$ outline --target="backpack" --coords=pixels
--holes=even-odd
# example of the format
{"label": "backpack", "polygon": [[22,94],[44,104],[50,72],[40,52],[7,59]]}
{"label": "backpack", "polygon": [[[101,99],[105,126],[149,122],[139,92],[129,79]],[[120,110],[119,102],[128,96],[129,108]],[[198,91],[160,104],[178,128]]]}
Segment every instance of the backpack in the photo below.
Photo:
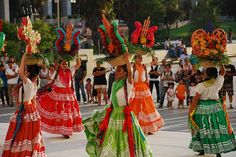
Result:
{"label": "backpack", "polygon": [[0,76],[0,88],[4,87],[4,82],[2,78]]}

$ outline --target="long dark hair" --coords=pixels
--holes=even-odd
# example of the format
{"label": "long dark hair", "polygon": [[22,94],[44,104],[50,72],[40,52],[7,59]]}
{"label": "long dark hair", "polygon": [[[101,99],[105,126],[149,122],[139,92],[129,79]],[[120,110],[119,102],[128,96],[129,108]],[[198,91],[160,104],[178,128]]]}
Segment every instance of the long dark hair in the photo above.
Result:
{"label": "long dark hair", "polygon": [[27,72],[29,72],[30,73],[28,77],[31,81],[34,77],[35,77],[39,75],[40,67],[36,64],[32,65],[28,65],[27,68]]}
{"label": "long dark hair", "polygon": [[218,72],[217,68],[213,67],[208,67],[205,71],[205,72],[207,76],[206,78],[199,82],[202,82],[207,81],[213,78],[217,78],[218,76]]}

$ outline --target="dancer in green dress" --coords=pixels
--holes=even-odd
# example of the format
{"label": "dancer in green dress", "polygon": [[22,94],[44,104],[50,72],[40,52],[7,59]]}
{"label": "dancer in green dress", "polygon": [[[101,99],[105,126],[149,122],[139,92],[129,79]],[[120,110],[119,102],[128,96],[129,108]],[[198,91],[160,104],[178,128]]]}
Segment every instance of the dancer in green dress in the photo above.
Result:
{"label": "dancer in green dress", "polygon": [[88,141],[86,148],[86,150],[90,157],[151,157],[152,155],[151,151],[147,143],[144,133],[143,133],[135,116],[132,112],[128,104],[128,94],[131,88],[132,80],[132,76],[131,71],[130,64],[128,60],[127,53],[125,53],[124,58],[126,61],[126,65],[117,66],[115,76],[115,81],[112,88],[112,102],[104,111],[100,112],[97,111],[95,114],[88,118],[83,120],[85,131]]}
{"label": "dancer in green dress", "polygon": [[224,81],[224,77],[225,71],[224,66],[221,66],[218,77],[218,70],[214,67],[207,68],[206,71],[207,76],[205,80],[201,83],[196,86],[196,94],[190,107],[189,112],[189,121],[190,127],[192,134],[192,139],[189,148],[196,152],[199,152],[199,155],[210,154],[216,154],[217,157],[221,157],[221,153],[225,153],[227,152],[234,151],[236,147],[235,141],[235,137],[227,114],[224,102],[219,99],[218,93],[222,86]]}

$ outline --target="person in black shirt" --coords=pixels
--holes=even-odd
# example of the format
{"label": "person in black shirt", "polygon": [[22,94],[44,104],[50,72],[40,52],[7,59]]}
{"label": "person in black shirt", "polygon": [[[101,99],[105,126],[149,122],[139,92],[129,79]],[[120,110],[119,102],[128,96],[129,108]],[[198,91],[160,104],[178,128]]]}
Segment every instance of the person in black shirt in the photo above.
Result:
{"label": "person in black shirt", "polygon": [[97,92],[98,100],[98,105],[101,105],[101,95],[103,94],[104,99],[107,105],[107,87],[106,72],[107,72],[105,68],[100,66],[102,65],[98,62],[97,63],[96,62],[97,66],[97,68],[96,66],[93,70],[94,80],[94,87]]}
{"label": "person in black shirt", "polygon": [[83,101],[86,105],[87,101],[84,85],[84,79],[86,76],[86,71],[85,67],[81,65],[79,69],[77,71],[76,69],[75,76],[75,88],[77,100],[80,102],[81,99],[80,94],[80,89],[81,91],[82,96],[83,100]]}
{"label": "person in black shirt", "polygon": [[232,105],[234,92],[233,87],[233,76],[236,76],[236,70],[234,65],[230,64],[226,65],[225,66],[226,73],[224,77],[224,82],[223,86],[220,91],[219,93],[222,98],[226,96],[226,91],[228,94],[230,105],[230,109],[233,109],[233,106]]}
{"label": "person in black shirt", "polygon": [[158,58],[156,57],[152,59],[151,65],[151,69],[149,73],[148,73],[150,77],[149,81],[149,85],[151,93],[152,93],[153,87],[155,84],[157,97],[157,102],[161,101],[160,100],[159,85],[159,81],[158,79],[161,74],[158,70],[158,64],[157,66],[158,60]]}

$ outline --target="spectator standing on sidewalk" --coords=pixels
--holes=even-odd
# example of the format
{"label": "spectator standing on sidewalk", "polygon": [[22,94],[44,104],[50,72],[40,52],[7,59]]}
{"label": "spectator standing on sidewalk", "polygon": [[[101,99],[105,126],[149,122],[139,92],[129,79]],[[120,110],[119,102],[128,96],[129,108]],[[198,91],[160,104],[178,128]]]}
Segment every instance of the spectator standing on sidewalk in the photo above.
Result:
{"label": "spectator standing on sidewalk", "polygon": [[89,103],[91,103],[93,99],[92,96],[92,92],[93,86],[91,82],[91,80],[92,79],[88,78],[86,80],[85,90],[86,88],[87,98]]}
{"label": "spectator standing on sidewalk", "polygon": [[7,63],[9,59],[8,55],[7,57],[7,52],[5,51],[1,53],[3,53],[3,55],[0,59],[2,64],[5,66]]}
{"label": "spectator standing on sidewalk", "polygon": [[8,66],[6,67],[8,67],[5,71],[6,76],[8,80],[7,79],[8,87],[8,93],[10,106],[14,106],[12,91],[15,86],[17,85],[19,77],[18,72],[19,69],[17,65],[15,68],[14,63],[14,61],[13,63],[10,59],[8,62]]}
{"label": "spectator standing on sidewalk", "polygon": [[179,82],[179,84],[177,86],[175,92],[176,90],[176,96],[178,99],[178,109],[182,108],[183,110],[184,106],[183,103],[186,97],[185,98],[186,91],[186,87],[182,78]]}
{"label": "spectator standing on sidewalk", "polygon": [[188,107],[189,103],[189,90],[190,80],[192,68],[192,65],[190,63],[189,58],[185,58],[185,61],[183,65],[183,77],[182,77],[184,84],[186,87],[186,96],[187,94],[186,104]]}
{"label": "spectator standing on sidewalk", "polygon": [[156,57],[152,59],[151,65],[151,69],[148,74],[149,74],[149,85],[151,93],[152,93],[153,89],[153,87],[155,84],[157,99],[158,104],[160,100],[159,87],[159,77],[161,74],[158,70],[158,58]]}
{"label": "spectator standing on sidewalk", "polygon": [[174,81],[173,72],[171,70],[171,66],[170,64],[166,64],[165,67],[165,69],[163,73],[162,74],[161,79],[163,82],[163,87],[161,91],[161,98],[159,108],[162,108],[163,106],[164,101],[166,93],[168,89],[168,85],[169,83],[173,83]]}
{"label": "spectator standing on sidewalk", "polygon": [[108,80],[108,89],[107,94],[108,92],[108,99],[110,99],[111,92],[113,81],[114,83],[115,77],[115,67],[111,67],[111,69]]}
{"label": "spectator standing on sidewalk", "polygon": [[167,64],[166,59],[164,59],[161,61],[161,65],[159,67],[158,71],[160,72],[160,76],[159,87],[160,98],[161,100],[163,89],[164,91],[164,82],[161,78],[161,77],[163,74],[164,73],[166,64]]}
{"label": "spectator standing on sidewalk", "polygon": [[175,96],[174,83],[169,83],[168,85],[169,87],[167,91],[167,102],[168,100],[167,106],[169,109],[173,109],[173,106],[172,106]]}
{"label": "spectator standing on sidewalk", "polygon": [[48,70],[46,64],[44,64],[46,63],[42,64],[42,68],[41,68],[39,73],[40,83],[40,88],[41,88],[47,85],[48,83],[47,77],[48,75]]}
{"label": "spectator standing on sidewalk", "polygon": [[84,66],[82,64],[79,69],[75,72],[75,88],[77,100],[80,102],[81,101],[80,90],[82,95],[83,101],[86,105],[87,102],[86,93],[85,94],[84,80],[86,76],[86,70]]}
{"label": "spectator standing on sidewalk", "polygon": [[47,78],[48,82],[48,83],[52,83],[53,79],[55,78],[56,72],[55,68],[53,64],[51,64],[48,71],[49,71],[48,74]]}
{"label": "spectator standing on sidewalk", "polygon": [[233,109],[233,104],[232,106],[234,91],[233,75],[234,76],[236,76],[236,70],[234,65],[230,64],[226,65],[225,66],[226,73],[225,73],[223,86],[220,91],[220,94],[221,98],[226,97],[226,92],[228,95],[230,104],[229,108],[232,109]]}
{"label": "spectator standing on sidewalk", "polygon": [[94,88],[97,92],[98,101],[98,105],[101,105],[101,99],[103,93],[103,97],[105,100],[106,105],[107,103],[107,85],[106,72],[107,72],[105,68],[100,66],[102,65],[100,64],[98,60],[97,62],[97,66],[93,69],[94,81]]}
{"label": "spectator standing on sidewalk", "polygon": [[5,101],[4,96],[6,99],[8,107],[10,104],[9,102],[8,89],[7,79],[5,74],[4,71],[4,66],[2,63],[0,66],[0,77],[1,81],[0,94],[3,106],[5,105]]}
{"label": "spectator standing on sidewalk", "polygon": [[190,59],[190,55],[187,53],[187,49],[185,48],[184,47],[183,52],[180,56],[180,60],[182,65],[184,65],[185,61],[186,58]]}
{"label": "spectator standing on sidewalk", "polygon": [[232,43],[233,33],[231,29],[228,34],[228,37],[229,43]]}

